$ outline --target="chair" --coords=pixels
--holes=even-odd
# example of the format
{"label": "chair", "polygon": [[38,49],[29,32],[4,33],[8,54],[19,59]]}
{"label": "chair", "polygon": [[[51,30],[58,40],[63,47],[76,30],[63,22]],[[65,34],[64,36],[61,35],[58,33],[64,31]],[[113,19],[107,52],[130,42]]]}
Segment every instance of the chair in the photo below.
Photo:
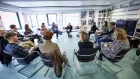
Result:
{"label": "chair", "polygon": [[[50,58],[44,54],[40,52],[38,52],[38,54],[41,58],[41,59],[44,64],[43,67],[44,65],[48,67],[49,67],[45,74],[44,73],[44,77],[45,77],[50,69],[51,68],[53,68],[53,61],[50,59],[52,58]],[[66,72],[67,68],[67,66],[65,69]],[[65,73],[64,74],[65,76]],[[64,79],[64,76],[63,77]]]}
{"label": "chair", "polygon": [[[2,51],[7,54],[12,56],[12,58],[13,56],[15,61],[16,59],[19,64],[17,65],[27,65],[25,66],[19,70],[18,69],[18,73],[28,78],[30,78],[36,74],[43,66],[41,66],[38,70],[37,68],[37,72],[36,70],[32,75],[29,76],[25,75],[22,73],[20,71],[27,67],[29,64],[33,62],[33,61],[36,57],[32,60],[28,61],[27,62],[27,58],[32,54],[28,54],[26,57],[22,58],[24,57],[19,57],[18,54],[15,53],[11,54],[10,54],[5,50]],[[34,51],[31,53],[36,52],[38,51]]]}
{"label": "chair", "polygon": [[112,59],[108,58],[103,55],[103,56],[105,59],[106,60],[107,60],[111,63],[119,68],[120,68],[120,70],[112,74],[111,74],[106,70],[104,70],[110,74],[110,75],[115,75],[122,71],[123,70],[122,67],[117,64],[119,62],[124,58],[125,54],[133,48],[133,47],[128,48],[130,49],[124,50],[123,50],[116,55],[114,59]]}
{"label": "chair", "polygon": [[81,74],[79,73],[77,68],[76,67],[77,73],[77,74],[81,76],[91,74],[95,72],[96,70],[94,68],[92,64],[91,65],[91,61],[93,61],[95,59],[96,53],[98,50],[97,48],[89,48],[91,49],[87,48],[89,49],[86,48],[82,49],[78,50],[80,51],[76,51],[76,49],[74,49],[73,60],[74,64],[76,64],[74,60],[76,54],[76,56],[79,62],[87,63],[91,66],[92,70],[95,70],[95,71],[94,71],[91,73],[85,73]]}

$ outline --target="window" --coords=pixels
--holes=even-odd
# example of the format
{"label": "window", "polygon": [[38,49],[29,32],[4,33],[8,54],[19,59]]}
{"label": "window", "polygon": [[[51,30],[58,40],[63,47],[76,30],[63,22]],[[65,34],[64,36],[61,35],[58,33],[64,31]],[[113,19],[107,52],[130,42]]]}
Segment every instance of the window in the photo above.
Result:
{"label": "window", "polygon": [[37,15],[39,27],[41,27],[42,23],[43,23],[47,24],[45,25],[48,26],[47,19],[47,15],[45,14],[40,14],[42,15]]}
{"label": "window", "polygon": [[48,14],[48,25],[51,26],[54,21],[55,23],[56,25],[57,23],[57,21],[56,16],[57,18],[56,14]]}
{"label": "window", "polygon": [[37,19],[37,16],[35,15],[31,15],[31,20],[33,28],[34,27],[39,27]]}
{"label": "window", "polygon": [[0,12],[1,17],[4,27],[8,30],[10,30],[10,26],[11,24],[15,24],[19,30],[20,29],[21,29],[17,16],[17,14],[16,13],[6,12]]}
{"label": "window", "polygon": [[31,18],[28,14],[27,17],[29,26],[32,26],[31,19]]}
{"label": "window", "polygon": [[80,22],[80,14],[78,13],[74,13],[70,14],[63,14],[63,27],[66,27],[69,23],[70,22],[73,27],[78,26],[79,26]]}

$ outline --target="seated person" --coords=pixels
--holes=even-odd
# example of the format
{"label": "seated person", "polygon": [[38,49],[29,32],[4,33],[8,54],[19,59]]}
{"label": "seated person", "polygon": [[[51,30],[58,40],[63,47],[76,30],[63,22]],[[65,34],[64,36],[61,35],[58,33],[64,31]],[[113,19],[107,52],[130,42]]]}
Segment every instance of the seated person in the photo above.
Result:
{"label": "seated person", "polygon": [[91,34],[97,32],[95,31],[99,29],[96,27],[96,23],[94,21],[93,24],[91,28],[91,29],[88,34],[90,38],[90,36]]}
{"label": "seated person", "polygon": [[24,31],[25,35],[29,35],[33,33],[33,31],[29,28],[28,24],[25,24],[25,33]]}
{"label": "seated person", "polygon": [[79,50],[83,48],[93,48],[93,43],[89,41],[89,37],[87,33],[82,31],[80,35],[80,41],[78,42]]}
{"label": "seated person", "polygon": [[40,31],[41,31],[42,34],[45,30],[47,30],[46,25],[45,27],[45,23],[42,23]]}
{"label": "seated person", "polygon": [[115,57],[120,51],[125,50],[130,48],[130,45],[128,40],[127,35],[125,30],[120,28],[116,28],[114,32],[114,36],[115,40],[111,43],[102,43],[101,46],[101,52],[98,59],[101,60],[102,60],[102,56],[106,56],[105,57],[110,59],[114,59]]}
{"label": "seated person", "polygon": [[5,39],[4,40],[4,35],[6,32],[6,30],[5,29],[1,27],[0,30],[0,58],[1,64],[8,66],[11,62],[12,60],[12,56],[9,55],[3,52],[3,49],[4,51],[6,46],[9,42]]}
{"label": "seated person", "polygon": [[17,29],[16,25],[10,25],[10,27],[12,31],[12,32],[16,33],[18,37],[24,37],[24,36],[20,34],[17,30]]}
{"label": "seated person", "polygon": [[58,39],[58,34],[62,35],[62,34],[58,29],[58,27],[53,21],[52,26],[52,30],[54,34],[55,32]]}
{"label": "seated person", "polygon": [[67,27],[66,26],[66,31],[69,37],[70,33],[71,31],[72,33],[72,25],[69,23]]}
{"label": "seated person", "polygon": [[45,40],[46,41],[38,46],[40,52],[43,53],[44,53],[48,56],[49,55],[50,56],[54,56],[55,55],[59,57],[61,59],[58,59],[63,61],[61,62],[66,62],[68,64],[66,60],[65,61],[66,56],[65,58],[66,54],[64,57],[61,53],[59,47],[56,43],[54,43],[51,41],[53,34],[51,31],[47,30],[48,31],[44,31],[43,37]]}
{"label": "seated person", "polygon": [[[28,49],[24,48],[16,43],[18,42],[18,37],[17,37],[17,34],[13,32],[10,32],[5,34],[5,39],[7,39],[9,41],[9,44],[5,47],[5,50],[8,52],[8,54],[12,56],[15,53],[18,55],[18,57],[23,58],[29,55],[29,57],[26,59],[28,62],[32,61],[34,59],[38,56],[36,52],[34,52],[32,53],[33,49],[35,48],[33,47],[32,48],[28,50]],[[20,51],[20,52],[19,51]],[[30,54],[30,55],[29,55]]]}
{"label": "seated person", "polygon": [[82,25],[81,25],[79,30],[78,33],[77,37],[79,37],[82,31],[85,32],[86,32],[86,30],[84,26]]}
{"label": "seated person", "polygon": [[110,22],[109,25],[109,31],[105,33],[99,33],[103,36],[102,37],[98,37],[97,39],[98,41],[99,46],[100,44],[100,42],[112,42],[114,38],[113,39],[113,35],[115,28],[115,22]]}

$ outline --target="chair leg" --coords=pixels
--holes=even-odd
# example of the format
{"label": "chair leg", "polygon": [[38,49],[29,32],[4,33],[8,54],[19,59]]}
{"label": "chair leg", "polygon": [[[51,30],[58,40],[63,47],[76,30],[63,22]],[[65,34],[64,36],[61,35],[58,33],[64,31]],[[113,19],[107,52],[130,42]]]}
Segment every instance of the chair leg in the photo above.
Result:
{"label": "chair leg", "polygon": [[49,67],[44,75],[45,78],[47,74],[50,69],[50,67]]}
{"label": "chair leg", "polygon": [[44,68],[44,65],[43,65],[32,74],[33,75],[28,76],[20,72],[22,70],[28,66],[27,64],[26,66],[25,66],[18,71],[18,73],[28,78],[30,78],[36,74],[43,66]]}

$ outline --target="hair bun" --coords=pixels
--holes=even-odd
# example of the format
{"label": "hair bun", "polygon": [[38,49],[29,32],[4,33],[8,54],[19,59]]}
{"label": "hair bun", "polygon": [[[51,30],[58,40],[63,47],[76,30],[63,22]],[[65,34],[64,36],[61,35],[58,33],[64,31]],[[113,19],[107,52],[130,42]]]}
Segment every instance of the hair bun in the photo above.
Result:
{"label": "hair bun", "polygon": [[48,40],[52,39],[53,33],[51,31],[47,30],[45,32],[44,30],[43,37],[44,39]]}

